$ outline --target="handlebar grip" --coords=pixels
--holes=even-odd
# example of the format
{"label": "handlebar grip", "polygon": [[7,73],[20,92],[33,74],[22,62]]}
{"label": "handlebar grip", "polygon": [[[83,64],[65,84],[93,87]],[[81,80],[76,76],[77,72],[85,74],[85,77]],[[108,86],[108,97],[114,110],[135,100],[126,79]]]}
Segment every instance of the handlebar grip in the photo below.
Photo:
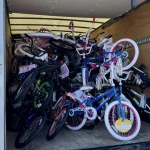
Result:
{"label": "handlebar grip", "polygon": [[96,18],[94,16],[92,23],[95,23]]}
{"label": "handlebar grip", "polygon": [[72,20],[69,25],[69,29],[73,29],[74,27],[74,22]]}

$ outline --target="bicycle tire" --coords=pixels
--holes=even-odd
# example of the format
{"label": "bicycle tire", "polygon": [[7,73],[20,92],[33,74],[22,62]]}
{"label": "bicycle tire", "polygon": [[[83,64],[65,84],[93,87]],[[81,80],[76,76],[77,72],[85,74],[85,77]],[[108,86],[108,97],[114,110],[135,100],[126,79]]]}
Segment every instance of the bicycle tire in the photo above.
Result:
{"label": "bicycle tire", "polygon": [[[59,50],[61,51],[65,51],[66,53],[66,51],[73,54],[73,58],[77,61],[76,62],[77,67],[80,63],[80,60],[81,58],[78,54],[76,50],[76,47],[82,47],[80,45],[75,43],[74,41],[68,39],[65,39],[61,40],[54,40],[50,41],[51,45],[55,47]],[[67,48],[63,47],[62,43],[63,44],[68,46],[72,48]],[[58,44],[55,44],[56,41]],[[59,44],[60,42],[60,46]]]}
{"label": "bicycle tire", "polygon": [[[54,119],[54,121],[50,127],[47,134],[47,140],[51,140],[55,138],[60,131],[64,125],[69,113],[70,108],[69,105],[65,107],[64,107],[57,117],[56,120],[56,122]],[[63,111],[67,111],[66,112],[62,120],[61,121],[61,122],[57,129],[52,133],[53,129],[54,128],[56,123],[58,120],[57,119],[60,119],[61,115],[62,115]]]}
{"label": "bicycle tire", "polygon": [[[111,110],[114,106],[119,105],[119,102],[117,101],[112,102],[110,105],[109,104],[105,112],[105,116],[104,118],[106,127],[110,134],[115,138],[119,140],[124,141],[131,140],[136,137],[140,130],[141,124],[140,118],[138,113],[134,107],[129,103],[123,101],[121,102],[123,106],[125,106],[129,108],[132,113],[130,114],[133,114],[134,113],[136,122],[135,129],[134,128],[133,133],[129,134],[128,132],[131,130],[134,125],[133,123],[132,126],[127,132],[124,132],[126,133],[120,131],[116,128],[114,124],[112,126],[109,122],[109,117]],[[127,134],[127,135],[124,134],[128,133]]]}
{"label": "bicycle tire", "polygon": [[[136,62],[138,58],[139,54],[139,49],[136,43],[136,42],[131,39],[125,38],[126,39],[122,39],[116,42],[112,47],[110,51],[113,52],[115,51],[116,47],[120,45],[121,43],[125,42],[129,43],[133,46],[135,51],[135,55],[133,59],[127,66],[123,67],[122,66],[122,70],[127,70],[131,68]],[[113,58],[113,54],[111,57]]]}
{"label": "bicycle tire", "polygon": [[24,51],[22,47],[26,47],[31,48],[31,46],[27,44],[19,44],[21,45],[17,45],[19,46],[17,47],[19,51],[22,55],[27,56],[31,58],[33,58],[38,60],[42,60],[42,61],[46,60],[48,56],[46,52],[45,54],[44,50],[42,55],[41,53],[40,56],[35,56],[34,54],[30,54],[30,53]]}
{"label": "bicycle tire", "polygon": [[[37,129],[34,131],[36,132],[34,132],[30,135],[28,139],[23,142],[20,142],[22,135],[25,134],[26,136],[26,132],[29,130],[26,128],[25,128],[18,134],[16,139],[15,142],[15,147],[18,148],[23,148],[24,147],[32,141],[33,141],[33,140],[39,133],[44,126],[46,122],[46,114],[41,114],[43,115],[37,115],[37,117],[35,117],[35,119],[35,120],[34,119],[31,124],[31,126],[33,122],[34,124],[34,122],[36,119],[37,118],[39,117],[41,119],[36,121],[39,121],[40,125],[38,124],[39,125]],[[42,122],[41,120],[42,117]]]}
{"label": "bicycle tire", "polygon": [[[65,124],[66,124],[66,127],[72,130],[78,130],[82,128],[85,124],[87,120],[86,114],[83,114],[79,115],[72,115],[74,116],[68,115],[68,117]],[[70,102],[71,102],[70,109],[71,109],[75,108],[79,106],[80,103],[81,105],[81,102],[80,101],[76,99],[75,101],[71,99]],[[78,123],[78,124],[74,124],[74,120],[76,120],[76,123]]]}
{"label": "bicycle tire", "polygon": [[20,86],[11,102],[14,108],[20,107],[21,106],[24,99],[28,90],[30,89],[30,87],[33,83],[35,79],[37,74],[37,70],[35,69],[33,69],[33,72],[32,70],[24,81],[22,85]]}

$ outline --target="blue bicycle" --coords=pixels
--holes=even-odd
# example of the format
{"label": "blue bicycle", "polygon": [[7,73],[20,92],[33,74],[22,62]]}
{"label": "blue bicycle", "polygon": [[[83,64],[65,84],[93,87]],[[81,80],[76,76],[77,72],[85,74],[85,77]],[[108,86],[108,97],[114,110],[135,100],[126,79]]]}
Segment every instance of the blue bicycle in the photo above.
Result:
{"label": "blue bicycle", "polygon": [[[137,45],[133,40],[129,39],[122,39],[118,41],[114,44],[115,45],[110,44],[109,45],[107,40],[102,41],[99,45],[98,43],[97,46],[102,46],[103,44],[103,54],[104,55],[91,58],[86,58],[86,56],[90,54],[95,44],[90,45],[89,48],[87,45],[89,44],[85,44],[84,48],[76,48],[77,51],[80,56],[83,56],[82,76],[82,80],[83,88],[81,89],[90,89],[90,87],[87,87],[87,85],[88,79],[90,75],[90,70],[89,72],[87,64],[94,64],[94,65],[99,67],[100,66],[103,64],[104,66],[109,68],[110,64],[113,62],[115,66],[116,66],[118,62],[121,64],[119,64],[120,66],[120,70],[122,70],[122,71],[130,69],[136,62],[138,58],[139,52],[138,46]],[[94,61],[99,60],[101,59],[103,63],[95,63],[95,64],[90,61]],[[118,61],[120,59],[121,60],[120,62]]]}
{"label": "blue bicycle", "polygon": [[[127,79],[130,73],[130,72],[127,73],[127,77],[123,79],[122,79],[118,77],[115,69],[113,64],[112,62],[110,69],[111,78],[109,80],[112,87],[102,94],[97,96],[98,97],[93,97],[87,92],[80,91],[76,91],[73,93],[68,93],[67,95],[70,99],[71,103],[71,107],[68,118],[66,124],[67,127],[72,130],[78,130],[82,128],[88,120],[94,120],[98,117],[99,119],[98,112],[100,112],[104,107],[105,109],[105,105],[113,99],[115,100],[107,106],[105,112],[104,121],[105,119],[105,124],[108,130],[112,136],[119,140],[130,140],[136,137],[139,132],[141,125],[141,123],[139,115],[136,110],[126,99],[122,94],[122,86],[121,81]],[[119,80],[119,84],[118,91],[113,81],[113,80],[117,78]],[[94,107],[95,102],[96,103],[100,104],[96,107]]]}

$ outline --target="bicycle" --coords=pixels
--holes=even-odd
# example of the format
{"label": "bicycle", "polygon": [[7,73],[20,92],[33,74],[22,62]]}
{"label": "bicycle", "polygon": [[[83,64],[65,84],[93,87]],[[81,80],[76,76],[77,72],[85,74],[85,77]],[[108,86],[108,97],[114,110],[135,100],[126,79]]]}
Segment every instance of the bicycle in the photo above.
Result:
{"label": "bicycle", "polygon": [[[87,64],[90,64],[90,61],[102,59],[104,59],[103,67],[104,66],[109,67],[109,66],[112,61],[117,65],[118,59],[119,58],[123,57],[127,58],[128,56],[127,52],[123,52],[122,49],[120,49],[117,51],[115,51],[116,47],[120,45],[120,43],[126,42],[128,41],[132,43],[133,43],[135,51],[135,55],[132,61],[125,66],[123,66],[122,61],[123,60],[121,60],[119,65],[122,66],[121,70],[127,70],[132,67],[135,63],[137,59],[139,54],[139,50],[136,43],[133,41],[129,39],[124,39],[120,40],[113,45],[110,51],[111,52],[108,52],[104,51],[102,56],[99,56],[91,58],[85,58],[85,56],[90,54],[91,51],[93,46],[94,46],[94,44],[90,47],[89,47],[85,50],[83,50],[83,48],[78,49],[78,48],[76,49],[79,55],[83,56],[83,63],[84,61],[82,68],[82,77],[83,89],[91,89],[91,88],[86,86],[88,81],[89,76],[89,72],[88,69]],[[96,63],[96,65],[100,66],[103,63]],[[109,57],[109,59],[105,59],[108,57]]]}
{"label": "bicycle", "polygon": [[[82,41],[83,45],[84,46],[80,48],[76,48],[77,53],[81,56],[83,57],[83,65],[81,70],[82,78],[82,83],[83,85],[81,89],[84,90],[88,90],[93,89],[89,86],[87,86],[88,79],[89,77],[89,73],[88,69],[87,64],[90,64],[90,61],[95,60],[103,59],[104,60],[103,64],[105,67],[109,67],[110,63],[113,62],[114,62],[115,66],[117,65],[121,66],[120,70],[122,70],[122,71],[130,69],[136,62],[138,58],[139,54],[139,49],[137,45],[133,40],[129,39],[122,39],[113,44],[109,45],[111,42],[110,38],[112,38],[112,35],[110,35],[105,38],[97,44],[96,43],[92,43],[89,41],[89,37],[92,30],[93,25],[95,21],[95,18],[93,18],[92,24],[91,28],[87,31],[86,35],[81,39],[76,41],[76,45],[79,41]],[[86,56],[90,54],[92,49],[96,44],[99,48],[100,47],[102,46],[104,50],[103,51],[103,55],[101,56],[90,58],[86,58]],[[129,63],[129,53],[126,51],[133,48],[134,50],[133,49],[134,54],[133,58]],[[102,64],[95,64],[100,66]],[[118,60],[119,58],[119,62]],[[118,65],[117,63],[118,61]],[[120,73],[121,75],[121,72]]]}
{"label": "bicycle", "polygon": [[[111,66],[111,70],[110,68],[111,74],[111,78],[110,82],[112,87],[102,94],[96,97],[91,97],[90,95],[86,95],[87,98],[85,98],[85,94],[84,91],[80,98],[80,99],[76,97],[75,93],[69,93],[68,96],[70,97],[71,101],[71,106],[68,118],[66,124],[66,126],[70,129],[74,130],[78,130],[82,128],[85,124],[88,118],[90,120],[95,120],[97,116],[97,112],[101,110],[105,105],[107,103],[113,98],[116,100],[107,106],[109,107],[106,108],[104,120],[105,120],[105,124],[108,130],[112,136],[119,140],[130,140],[137,136],[139,132],[141,124],[139,115],[136,110],[129,102],[121,101],[122,90],[122,86],[121,81],[126,80],[129,76],[129,72],[123,72],[127,74],[126,78],[123,79],[119,78],[114,70],[112,63]],[[115,85],[113,81],[114,77],[117,77],[119,80],[119,85],[118,90],[119,92],[116,91],[116,89]],[[100,102],[99,106],[95,108],[93,107],[94,103],[99,101]],[[107,97],[106,99],[102,101],[103,96],[105,98],[106,95]],[[81,99],[83,96],[84,98],[82,99]]]}
{"label": "bicycle", "polygon": [[[62,59],[60,60],[64,59],[68,67],[69,65],[70,72],[70,76],[74,77],[75,75],[76,77],[77,70],[77,66],[75,62],[74,56],[71,52],[70,49],[64,48],[61,46],[59,46],[56,44],[52,42],[56,42],[60,43],[62,41],[60,40],[49,40],[49,46],[51,46],[51,48],[50,50],[46,50],[36,45],[31,37],[26,34],[24,35],[29,38],[31,42],[31,46],[30,44],[24,44],[26,43],[19,44],[15,51],[15,52],[17,55],[19,50],[19,55],[26,56],[28,56],[30,58],[34,58],[36,60],[44,61],[48,63],[48,64],[52,62],[52,61],[56,61]],[[54,60],[53,60],[52,56],[53,57],[54,55]],[[66,42],[65,43],[68,45]]]}
{"label": "bicycle", "polygon": [[[50,68],[50,66],[46,66],[38,68],[37,68],[30,70],[32,71],[27,72],[28,74],[22,82],[22,83],[18,88],[14,88],[17,89],[13,94],[13,98],[12,95],[9,95],[9,98],[8,105],[11,106],[14,111],[13,111],[12,113],[10,110],[10,116],[11,114],[13,119],[16,115],[13,116],[13,113],[14,112],[14,114],[18,114],[19,116],[25,113],[24,112],[23,110],[27,107],[28,109],[28,106],[36,111],[40,110],[42,111],[46,106],[49,101],[49,97],[52,93],[51,94],[51,89],[53,92],[53,84],[51,80],[46,80],[44,82],[44,74],[40,73],[43,71],[47,71],[52,70],[60,66],[54,66]],[[17,125],[15,125],[13,129],[18,130],[17,127],[18,129]],[[19,122],[14,120],[11,121],[15,121],[15,124]],[[14,123],[12,123],[9,125],[13,124]],[[12,126],[11,128],[13,128],[13,125]],[[48,91],[48,92],[45,91],[49,90]],[[9,114],[9,109],[8,112]],[[52,84],[52,88],[51,86]],[[38,98],[37,96],[38,94]],[[41,99],[38,99],[39,98]]]}
{"label": "bicycle", "polygon": [[[67,97],[63,96],[66,91],[66,87],[65,85],[68,79],[69,73],[67,76],[66,72],[64,77],[63,72],[62,70],[61,72],[61,76],[59,76],[59,74],[58,70],[54,70],[51,74],[49,78],[51,78],[52,79],[54,83],[54,87],[52,100],[52,104],[48,106],[48,107],[46,111],[47,115],[47,119],[50,123],[51,124],[48,130],[47,135],[47,140],[51,140],[55,138],[62,128],[68,116],[70,108],[70,102],[65,98]],[[60,66],[64,68],[65,65]]]}
{"label": "bicycle", "polygon": [[[15,144],[16,147],[19,148],[23,147],[30,143],[37,135],[41,130],[46,122],[47,118],[49,121],[48,116],[51,116],[51,119],[52,124],[50,127],[48,134],[48,139],[50,140],[54,138],[59,132],[63,126],[64,123],[68,115],[69,111],[69,105],[70,103],[64,99],[60,98],[60,99],[54,102],[52,99],[53,93],[56,87],[54,86],[55,84],[54,79],[55,77],[56,79],[56,73],[54,78],[54,72],[56,71],[57,72],[57,76],[59,75],[57,71],[58,66],[60,67],[60,65],[57,66],[46,66],[38,68],[35,69],[34,72],[36,75],[37,80],[35,85],[33,84],[36,80],[29,85],[30,87],[26,93],[23,102],[30,111],[25,111],[24,113],[20,113],[23,118],[23,114],[25,114],[24,120],[25,124],[21,131],[19,133],[16,139]],[[26,101],[26,99],[28,100],[29,98],[30,102]],[[24,111],[23,106],[25,105],[22,105],[22,108]],[[53,113],[55,117],[52,117]],[[58,120],[59,122],[61,124],[58,124]],[[56,128],[55,124],[56,125],[58,126]],[[31,134],[26,134],[29,133]]]}
{"label": "bicycle", "polygon": [[[134,81],[133,79],[131,80],[129,79],[124,83],[123,88],[124,89],[123,92],[125,96],[131,100],[131,102],[135,108],[136,108],[140,115],[141,119],[147,122],[150,122],[150,103],[149,98],[146,98],[146,96],[143,92],[143,90],[150,87],[150,80],[147,73],[142,71],[146,68],[145,67],[144,65],[141,65],[139,68],[133,67],[129,70],[132,70],[134,78]],[[128,87],[127,85],[138,86],[139,86],[141,90],[141,94],[138,93],[134,90]]]}

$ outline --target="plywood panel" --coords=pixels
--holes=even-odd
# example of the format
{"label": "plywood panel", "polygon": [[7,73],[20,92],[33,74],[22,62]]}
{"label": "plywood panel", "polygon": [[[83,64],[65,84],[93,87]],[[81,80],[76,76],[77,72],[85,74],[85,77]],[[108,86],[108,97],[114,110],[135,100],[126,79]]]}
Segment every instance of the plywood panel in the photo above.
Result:
{"label": "plywood panel", "polygon": [[115,23],[103,30],[100,28],[96,30],[91,34],[91,38],[98,34],[99,33],[103,31],[107,34],[113,34],[114,36],[114,41],[119,40],[117,39],[128,37],[128,38],[137,39],[146,36],[150,35],[150,3],[149,3],[142,6],[138,9],[134,11],[127,16]]}

